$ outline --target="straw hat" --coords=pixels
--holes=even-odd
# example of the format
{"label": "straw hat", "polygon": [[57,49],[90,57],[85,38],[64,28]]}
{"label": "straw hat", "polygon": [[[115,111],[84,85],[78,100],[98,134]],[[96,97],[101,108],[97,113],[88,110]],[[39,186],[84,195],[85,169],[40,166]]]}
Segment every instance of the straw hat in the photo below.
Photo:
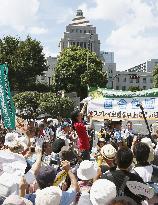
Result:
{"label": "straw hat", "polygon": [[116,149],[110,144],[106,144],[108,145],[104,145],[101,150],[101,153],[103,157],[109,160],[113,160],[115,158],[117,150],[116,152]]}

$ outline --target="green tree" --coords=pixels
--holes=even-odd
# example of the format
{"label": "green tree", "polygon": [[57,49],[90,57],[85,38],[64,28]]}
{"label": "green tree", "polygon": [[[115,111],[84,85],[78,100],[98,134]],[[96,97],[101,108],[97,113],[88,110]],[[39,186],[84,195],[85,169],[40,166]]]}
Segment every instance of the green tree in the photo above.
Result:
{"label": "green tree", "polygon": [[98,59],[95,53],[93,51],[93,53],[86,49],[83,49],[79,47],[72,47],[64,49],[60,56],[59,56],[57,65],[55,71],[54,80],[53,78],[56,88],[56,90],[64,90],[67,92],[77,91],[78,95],[82,98],[86,95],[85,91],[87,87],[87,85],[95,87],[105,87],[107,82],[107,78],[106,73],[102,72],[102,61]]}
{"label": "green tree", "polygon": [[24,41],[20,40],[19,38],[15,38],[10,36],[8,36],[1,39],[0,40],[0,63],[2,64],[7,63],[9,68],[9,77],[11,88],[12,90],[25,91],[29,85],[31,83],[35,83],[35,79],[37,75],[40,75],[43,71],[47,69],[45,56],[44,56],[43,52],[43,48],[40,43],[39,41],[35,40],[28,36]]}
{"label": "green tree", "polygon": [[74,110],[74,104],[72,100],[70,98],[66,97],[56,96],[56,94],[49,92],[51,93],[45,93],[41,94],[40,101],[39,109],[41,113],[45,113],[45,112],[51,115],[55,118],[60,117],[64,118],[66,117],[70,117],[70,113]]}
{"label": "green tree", "polygon": [[13,98],[15,105],[16,108],[22,111],[23,109],[32,110],[33,112],[37,112],[36,111],[38,108],[39,107],[40,93],[36,92],[27,91],[29,92],[24,92],[16,94]]}
{"label": "green tree", "polygon": [[132,86],[128,88],[128,91],[137,92],[135,91],[140,91],[142,90],[138,87],[136,86]]}
{"label": "green tree", "polygon": [[24,109],[31,113],[31,117],[35,117],[40,114],[45,113],[52,115],[52,117],[56,118],[60,116],[61,117],[70,117],[70,113],[74,110],[74,104],[72,100],[70,98],[66,97],[56,96],[56,94],[50,92],[46,93],[30,92],[21,92],[23,93],[16,94],[13,98],[15,105],[15,107],[21,111],[25,110]]}
{"label": "green tree", "polygon": [[154,68],[153,73],[153,85],[156,89],[158,86],[158,66],[157,64]]}

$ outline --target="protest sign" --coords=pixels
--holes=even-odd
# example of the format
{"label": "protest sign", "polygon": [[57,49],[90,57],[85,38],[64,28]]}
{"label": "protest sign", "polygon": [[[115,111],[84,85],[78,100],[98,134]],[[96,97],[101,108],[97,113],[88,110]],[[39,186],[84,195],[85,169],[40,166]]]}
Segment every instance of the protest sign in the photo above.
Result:
{"label": "protest sign", "polygon": [[92,92],[91,95],[93,98],[88,104],[88,112],[93,112],[93,117],[97,119],[111,119],[115,118],[125,120],[123,119],[130,120],[143,120],[143,116],[139,106],[141,103],[144,108],[144,111],[146,116],[148,120],[158,120],[158,89],[153,89],[146,91],[136,92],[134,93],[130,92],[116,91],[112,91],[104,89],[99,89],[97,90]]}

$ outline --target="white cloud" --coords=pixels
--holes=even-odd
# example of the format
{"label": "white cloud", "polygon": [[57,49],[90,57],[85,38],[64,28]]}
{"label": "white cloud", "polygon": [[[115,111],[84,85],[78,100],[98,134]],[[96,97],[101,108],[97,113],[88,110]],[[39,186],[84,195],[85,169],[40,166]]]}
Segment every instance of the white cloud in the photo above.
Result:
{"label": "white cloud", "polygon": [[[91,7],[89,8],[87,4],[80,5],[82,9],[86,11],[87,15],[92,19],[110,20],[115,26],[115,29],[111,32],[110,36],[106,40],[106,45],[107,45],[106,49],[112,50],[115,52],[116,60],[119,69],[126,69],[137,64],[145,61],[151,58],[158,58],[157,46],[158,40],[158,11],[157,13],[158,6],[158,2],[152,0],[148,0],[148,3],[142,0],[109,0],[111,1],[105,0],[94,0],[96,4],[96,7]],[[152,32],[153,30],[157,30],[157,35],[153,35]]]}
{"label": "white cloud", "polygon": [[60,8],[58,15],[55,16],[56,19],[58,24],[68,22],[66,21],[71,20],[69,19],[73,16],[74,12],[71,8],[65,10],[65,7],[64,9]]}
{"label": "white cloud", "polygon": [[48,29],[40,27],[35,27],[37,26],[33,27],[30,27],[28,30],[29,33],[32,34],[38,35],[47,33],[48,31]]}
{"label": "white cloud", "polygon": [[48,57],[50,56],[53,57],[57,57],[58,53],[54,53],[46,46],[44,46],[43,51],[43,52],[47,58]]}
{"label": "white cloud", "polygon": [[0,0],[0,25],[7,26],[9,26],[17,30],[21,31],[33,24],[36,21],[37,17],[36,15],[38,11],[40,3],[39,4],[39,0]]}

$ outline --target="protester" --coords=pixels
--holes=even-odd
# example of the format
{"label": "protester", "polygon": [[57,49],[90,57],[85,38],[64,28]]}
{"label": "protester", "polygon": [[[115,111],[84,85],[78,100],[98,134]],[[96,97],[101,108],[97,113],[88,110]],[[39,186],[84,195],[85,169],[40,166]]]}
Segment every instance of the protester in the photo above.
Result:
{"label": "protester", "polygon": [[[41,204],[40,200],[44,202],[44,199],[41,199],[41,195],[43,195],[43,197],[48,189],[48,196],[47,194],[47,196],[51,198],[53,197],[54,199],[58,196],[55,195],[57,194],[56,191],[60,189],[53,189],[53,187],[52,186],[55,180],[56,176],[56,172],[54,168],[50,167],[45,167],[41,169],[36,177],[36,178],[39,188],[42,191],[37,190],[35,194],[26,195],[25,197],[30,200],[36,205],[36,193],[37,195],[37,200],[39,204],[39,205]],[[58,202],[60,201],[59,205],[68,205],[75,201],[76,195],[79,189],[78,186],[77,180],[75,176],[71,171],[70,169],[70,165],[67,161],[63,161],[62,164],[62,169],[67,173],[70,178],[71,183],[70,188],[66,191],[60,191],[61,199],[58,198]],[[50,205],[51,205],[51,199],[48,199]],[[48,203],[44,204],[47,205],[47,204]],[[51,188],[49,189],[47,188]],[[50,192],[50,196],[49,194]],[[58,192],[59,194],[59,191]]]}
{"label": "protester", "polygon": [[82,111],[80,114],[80,111],[76,110],[78,111],[74,111],[71,115],[72,125],[73,128],[76,132],[78,136],[78,147],[81,154],[81,158],[84,160],[89,160],[90,158],[90,144],[88,135],[86,129],[86,127],[82,121]]}
{"label": "protester", "polygon": [[[155,201],[154,190],[152,185],[156,186],[158,175],[157,167],[152,164],[157,151],[158,146],[155,146],[150,139],[143,136],[139,137],[135,132],[131,121],[127,121],[125,130],[120,119],[108,120],[104,120],[104,127],[99,128],[101,131],[97,141],[97,136],[92,121],[92,113],[86,115],[90,122],[83,122],[84,111],[87,105],[85,104],[81,112],[76,109],[71,115],[71,119],[62,119],[58,127],[53,126],[52,118],[43,117],[38,124],[33,120],[18,119],[15,130],[9,131],[5,134],[1,141],[0,162],[0,205],[4,202],[4,204],[10,204],[10,198],[12,204],[35,205],[90,205],[142,205]],[[125,135],[127,135],[127,142],[125,145]],[[157,137],[154,142],[157,143]]]}
{"label": "protester", "polygon": [[121,196],[123,195],[131,198],[139,204],[145,200],[145,197],[143,196],[138,196],[132,193],[128,188],[126,184],[127,181],[135,181],[143,183],[143,180],[138,176],[134,174],[129,172],[129,169],[132,163],[133,159],[133,155],[132,151],[128,148],[126,147],[122,147],[117,151],[116,158],[116,162],[119,169],[114,171],[111,171],[104,175],[103,178],[105,178],[111,181],[116,185],[117,191],[117,196]]}
{"label": "protester", "polygon": [[24,198],[20,197],[16,195],[9,195],[11,196],[7,197],[3,203],[3,205],[32,205],[32,203],[28,200]]}
{"label": "protester", "polygon": [[115,148],[110,144],[106,144],[108,145],[103,146],[101,150],[101,155],[102,156],[98,157],[98,164],[101,168],[102,169],[102,173],[104,173],[109,170],[115,170],[116,168],[115,157],[117,152]]}
{"label": "protester", "polygon": [[128,147],[131,148],[133,140],[133,139],[135,132],[133,128],[133,125],[131,121],[128,121],[127,123],[127,127],[124,132],[126,137],[126,142]]}
{"label": "protester", "polygon": [[78,182],[80,189],[81,193],[87,191],[85,192],[89,192],[93,183],[93,180],[97,180],[95,179],[99,178],[98,168],[97,164],[94,164],[93,162],[86,160],[84,161],[82,161],[77,171],[77,177],[79,178],[79,182]]}

